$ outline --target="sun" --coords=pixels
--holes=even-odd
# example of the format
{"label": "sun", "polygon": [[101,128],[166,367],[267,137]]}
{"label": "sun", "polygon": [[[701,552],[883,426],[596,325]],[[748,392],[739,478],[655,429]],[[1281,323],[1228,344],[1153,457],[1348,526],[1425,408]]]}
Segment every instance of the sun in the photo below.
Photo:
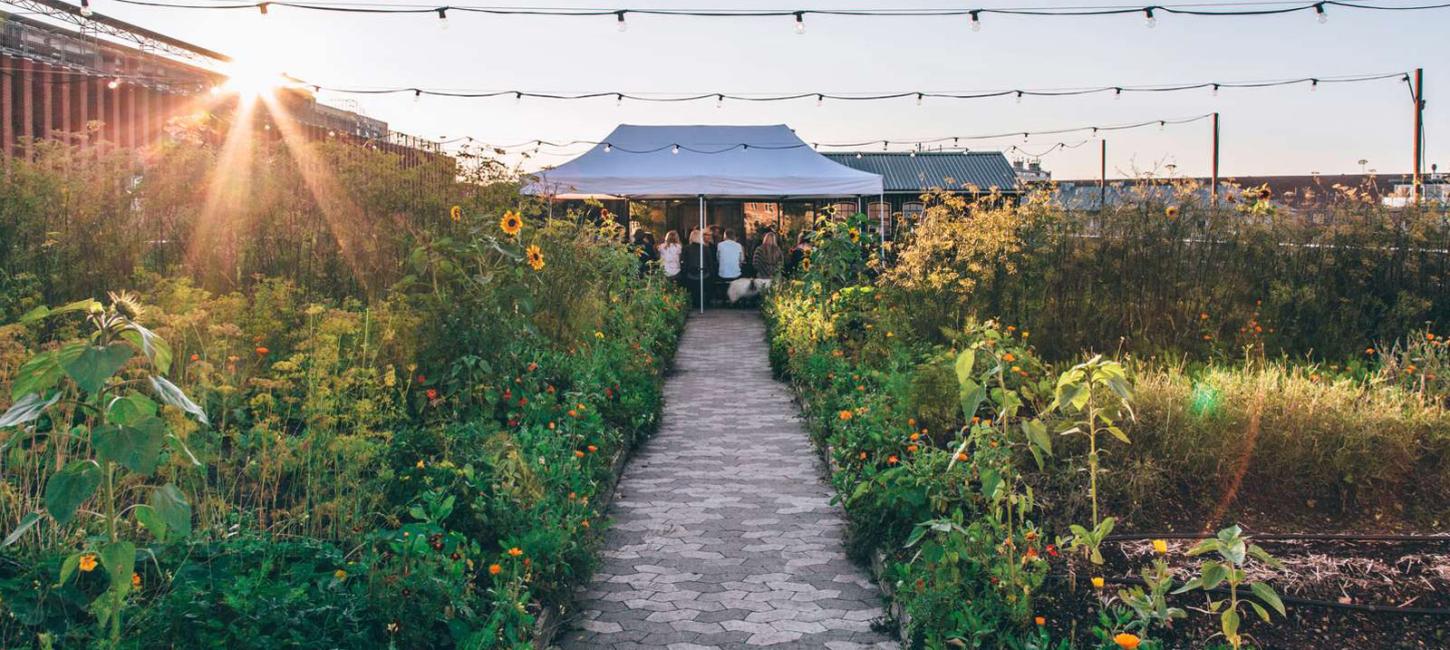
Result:
{"label": "sun", "polygon": [[221,73],[226,76],[226,81],[218,87],[219,92],[236,94],[244,98],[256,98],[270,94],[289,83],[285,75],[261,65],[237,61],[233,61],[222,68]]}

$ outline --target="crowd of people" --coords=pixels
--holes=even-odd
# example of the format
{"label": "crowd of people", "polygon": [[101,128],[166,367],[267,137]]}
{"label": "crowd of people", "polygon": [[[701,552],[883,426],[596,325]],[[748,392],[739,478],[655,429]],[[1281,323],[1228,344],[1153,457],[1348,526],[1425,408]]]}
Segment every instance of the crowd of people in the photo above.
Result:
{"label": "crowd of people", "polygon": [[711,225],[704,228],[691,227],[686,242],[682,242],[676,230],[667,231],[662,242],[656,243],[653,233],[644,228],[634,229],[631,241],[637,248],[642,270],[657,262],[666,276],[682,284],[691,294],[694,301],[699,303],[702,279],[708,302],[718,302],[726,286],[731,282],[743,278],[770,279],[794,272],[810,248],[806,233],[801,231],[790,250],[784,249],[782,239],[773,226],[767,224],[757,229],[753,236],[743,242],[734,229]]}

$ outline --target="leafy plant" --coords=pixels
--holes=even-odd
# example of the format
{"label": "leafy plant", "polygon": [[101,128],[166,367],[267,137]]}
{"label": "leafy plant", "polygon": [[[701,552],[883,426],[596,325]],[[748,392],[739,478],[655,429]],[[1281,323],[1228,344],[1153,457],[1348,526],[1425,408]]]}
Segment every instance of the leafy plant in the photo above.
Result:
{"label": "leafy plant", "polygon": [[1059,435],[1080,435],[1086,437],[1089,447],[1087,455],[1091,506],[1091,528],[1072,524],[1073,546],[1081,549],[1094,564],[1102,564],[1101,543],[1114,527],[1115,519],[1111,517],[1099,519],[1098,484],[1100,469],[1099,437],[1106,432],[1125,444],[1131,443],[1128,437],[1118,426],[1122,412],[1133,418],[1131,405],[1132,387],[1121,364],[1098,355],[1064,372],[1058,379],[1051,407],[1075,419],[1069,428],[1060,431]]}
{"label": "leafy plant", "polygon": [[[167,446],[195,467],[199,463],[161,415],[159,401],[206,423],[205,413],[164,376],[171,364],[171,350],[164,341],[135,321],[143,308],[131,293],[111,294],[109,307],[93,300],[83,300],[54,309],[39,307],[23,319],[29,322],[68,313],[83,313],[91,331],[90,337],[35,356],[21,368],[11,388],[15,402],[0,419],[0,427],[25,427],[30,437],[48,436],[56,449],[52,460],[59,469],[50,475],[44,491],[44,510],[58,526],[68,526],[79,512],[101,518],[105,531],[86,538],[85,547],[65,558],[58,581],[65,584],[77,571],[88,572],[103,566],[109,579],[108,590],[89,604],[99,626],[109,626],[109,643],[114,647],[120,642],[122,611],[126,596],[133,587],[138,551],[136,540],[122,538],[123,518],[129,513],[159,541],[190,534],[192,507],[174,483],[152,486],[150,501],[124,509],[116,488],[125,473],[143,477],[152,475],[165,457]],[[144,378],[156,400],[130,388],[141,381],[121,377],[123,369],[139,351],[150,367]],[[4,541],[8,546],[41,520],[40,512],[31,512]],[[102,512],[80,511],[98,492]]]}
{"label": "leafy plant", "polygon": [[[1205,560],[1199,566],[1199,575],[1172,592],[1178,594],[1200,589],[1207,593],[1223,584],[1227,585],[1228,599],[1215,599],[1211,594],[1207,596],[1207,607],[1210,613],[1218,614],[1221,622],[1221,632],[1227,642],[1235,649],[1242,647],[1243,639],[1240,631],[1241,609],[1246,603],[1265,623],[1270,622],[1270,608],[1284,617],[1286,608],[1274,589],[1264,582],[1248,582],[1246,569],[1255,561],[1278,569],[1282,565],[1261,547],[1247,542],[1238,526],[1222,529],[1215,537],[1205,539],[1187,552],[1189,556],[1198,556],[1213,553],[1218,558]],[[1248,588],[1249,594],[1240,594],[1242,588]]]}

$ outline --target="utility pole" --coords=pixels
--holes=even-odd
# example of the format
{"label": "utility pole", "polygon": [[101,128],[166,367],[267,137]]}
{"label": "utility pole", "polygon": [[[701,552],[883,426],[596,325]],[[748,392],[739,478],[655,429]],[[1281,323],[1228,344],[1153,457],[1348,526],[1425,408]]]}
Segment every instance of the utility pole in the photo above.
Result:
{"label": "utility pole", "polygon": [[1415,68],[1412,91],[1414,102],[1413,170],[1412,183],[1412,199],[1415,204],[1419,205],[1423,193],[1421,172],[1423,144],[1423,112],[1425,104],[1423,92],[1423,68]]}
{"label": "utility pole", "polygon": [[1212,148],[1211,181],[1211,205],[1217,206],[1219,198],[1220,126],[1220,117],[1218,112],[1212,113]]}
{"label": "utility pole", "polygon": [[1100,143],[1100,180],[1099,184],[1100,194],[1100,201],[1099,210],[1106,210],[1106,156],[1107,145],[1105,137]]}

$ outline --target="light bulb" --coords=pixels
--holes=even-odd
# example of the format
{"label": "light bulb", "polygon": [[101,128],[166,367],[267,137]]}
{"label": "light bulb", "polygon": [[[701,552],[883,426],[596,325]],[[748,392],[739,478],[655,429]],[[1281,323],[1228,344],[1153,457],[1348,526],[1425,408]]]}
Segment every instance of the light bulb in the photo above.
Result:
{"label": "light bulb", "polygon": [[818,93],[816,100],[816,106],[820,108],[823,104],[824,96]]}
{"label": "light bulb", "polygon": [[91,9],[89,0],[82,0],[81,5],[80,14],[84,17],[90,17],[93,13],[92,9]]}
{"label": "light bulb", "polygon": [[914,150],[910,152],[909,157],[914,158],[916,157],[916,151]]}
{"label": "light bulb", "polygon": [[523,96],[522,92],[515,91],[515,103],[516,105],[520,104]]}
{"label": "light bulb", "polygon": [[916,105],[920,107],[923,103],[923,93],[917,93],[916,98]]}
{"label": "light bulb", "polygon": [[628,31],[628,24],[626,20],[626,11],[616,11],[617,23],[617,30],[622,33]]}
{"label": "light bulb", "polygon": [[1119,87],[1115,89],[1114,99],[1117,100],[1121,99],[1123,88]]}
{"label": "light bulb", "polygon": [[264,16],[268,15],[269,3],[267,2],[263,2],[258,5],[258,8],[260,15]]}
{"label": "light bulb", "polygon": [[616,94],[616,107],[618,107],[622,105],[623,98],[623,94]]}
{"label": "light bulb", "polygon": [[1328,17],[1323,3],[1316,3],[1314,6],[1317,17],[1317,21],[1321,24],[1327,23]]}
{"label": "light bulb", "polygon": [[1147,28],[1152,28],[1156,26],[1156,19],[1151,8],[1144,8],[1145,20],[1145,24]]}
{"label": "light bulb", "polygon": [[440,30],[447,31],[449,24],[447,20],[446,8],[438,8],[437,12],[439,20]]}
{"label": "light bulb", "polygon": [[608,143],[605,143],[604,148],[604,152],[607,153],[611,153],[612,151],[612,145]]}
{"label": "light bulb", "polygon": [[862,159],[863,157],[863,155],[859,152],[857,152],[855,156],[857,160],[858,159]]}
{"label": "light bulb", "polygon": [[672,154],[678,154],[680,150],[679,144],[678,146],[677,144],[672,146]]}
{"label": "light bulb", "polygon": [[1019,104],[1022,102],[1023,96],[1023,92],[1019,90],[1020,91],[1016,91],[1015,98],[1015,102]]}
{"label": "light bulb", "polygon": [[107,84],[107,89],[115,90],[119,88],[121,84],[121,80],[118,78],[110,80]]}
{"label": "light bulb", "polygon": [[1311,79],[1310,91],[1313,92],[1317,91],[1319,81],[1316,79]]}
{"label": "light bulb", "polygon": [[978,33],[981,29],[981,24],[978,11],[970,11],[971,30]]}
{"label": "light bulb", "polygon": [[805,12],[798,11],[794,13],[795,21],[794,29],[796,34],[801,35],[805,34],[805,26],[803,18]]}
{"label": "light bulb", "polygon": [[889,141],[883,141],[883,146],[882,150],[884,151],[888,151],[889,143]]}
{"label": "light bulb", "polygon": [[413,103],[417,103],[420,101],[422,93],[420,89],[414,89],[414,94]]}
{"label": "light bulb", "polygon": [[1159,128],[1160,132],[1165,130],[1166,126],[1166,121],[1159,120]]}
{"label": "light bulb", "polygon": [[1211,93],[1213,97],[1217,97],[1219,93],[1220,86],[1217,84],[1213,84]]}
{"label": "light bulb", "polygon": [[721,94],[717,94],[716,99],[715,107],[718,109],[722,108],[724,96]]}

